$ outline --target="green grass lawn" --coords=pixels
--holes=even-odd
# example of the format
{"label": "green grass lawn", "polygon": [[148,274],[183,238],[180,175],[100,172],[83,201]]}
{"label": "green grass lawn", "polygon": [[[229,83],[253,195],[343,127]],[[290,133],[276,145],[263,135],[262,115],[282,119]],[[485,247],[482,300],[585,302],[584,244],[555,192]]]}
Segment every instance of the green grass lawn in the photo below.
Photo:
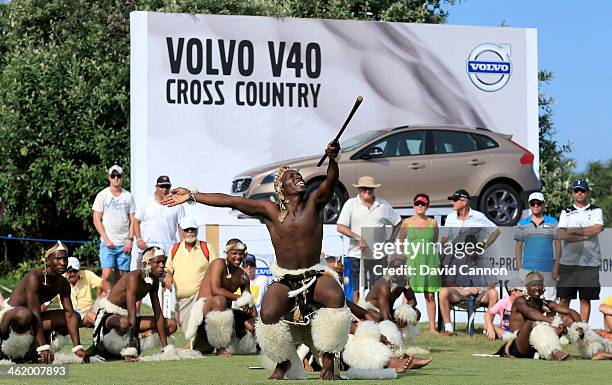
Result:
{"label": "green grass lawn", "polygon": [[[481,333],[483,329],[477,329],[474,337],[470,337],[464,332],[465,326],[459,324],[457,337],[444,337],[424,332],[416,339],[414,345],[430,350],[434,361],[428,366],[419,370],[410,370],[402,374],[395,380],[384,381],[388,384],[467,384],[471,385],[484,384],[609,384],[612,377],[612,361],[592,361],[572,358],[564,362],[556,362],[527,359],[472,357],[473,353],[494,353],[502,345],[501,341],[489,342]],[[237,356],[229,358],[220,358],[213,355],[208,355],[200,359],[179,361],[130,363],[120,362],[108,362],[103,364],[69,365],[69,377],[53,380],[45,379],[0,377],[0,384],[38,383],[61,384],[163,384],[167,385],[182,384],[270,384],[268,370],[249,369],[250,366],[260,366],[257,356]],[[185,339],[180,331],[168,341],[179,348],[185,346]],[[91,343],[91,329],[81,329],[81,341],[87,348]],[[368,384],[382,381],[342,381],[343,384]],[[151,314],[151,309],[143,305],[142,314]],[[318,373],[312,373],[308,377],[315,381],[318,377]],[[565,350],[571,354],[575,352],[572,347],[564,346]],[[304,381],[286,381],[282,383],[304,383]],[[72,346],[65,346],[63,352],[69,352]],[[11,285],[0,278],[0,283]],[[153,350],[144,354],[153,354]]]}
{"label": "green grass lawn", "polygon": [[[400,375],[396,380],[384,381],[389,384],[496,384],[601,384],[608,383],[612,377],[612,363],[608,361],[591,361],[573,358],[565,362],[556,362],[528,359],[495,358],[473,357],[471,353],[494,353],[502,342],[490,342],[481,334],[470,337],[460,331],[456,337],[445,337],[425,333],[416,338],[415,345],[429,349],[435,360],[428,366],[419,370],[412,370]],[[23,383],[80,384],[212,384],[216,385],[229,384],[255,384],[272,383],[266,379],[271,373],[266,370],[249,369],[249,366],[260,366],[257,356],[237,356],[229,358],[220,358],[213,355],[208,355],[200,359],[180,361],[128,363],[123,362],[83,365],[69,365],[69,377],[51,381],[31,378],[18,380],[5,378],[0,378],[0,383],[14,384]],[[91,343],[91,329],[81,329],[83,345]],[[180,332],[171,341],[176,347],[184,347],[185,341]],[[342,383],[368,384],[375,381],[343,381]],[[313,380],[318,378],[318,372],[308,375]],[[286,381],[282,383],[305,383],[302,381]],[[566,346],[565,350],[573,354],[573,349]],[[69,351],[71,347],[65,347],[63,351]]]}

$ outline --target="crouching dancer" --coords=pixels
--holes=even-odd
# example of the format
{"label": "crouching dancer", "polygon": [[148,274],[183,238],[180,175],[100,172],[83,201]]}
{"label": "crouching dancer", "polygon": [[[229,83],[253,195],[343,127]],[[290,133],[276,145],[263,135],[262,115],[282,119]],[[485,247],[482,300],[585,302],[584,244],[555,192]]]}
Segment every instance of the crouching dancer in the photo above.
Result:
{"label": "crouching dancer", "polygon": [[351,315],[345,304],[342,288],[334,275],[326,273],[327,267],[320,263],[320,257],[323,233],[323,208],[332,198],[339,176],[338,166],[335,159],[340,149],[338,142],[333,141],[325,148],[329,159],[326,178],[307,192],[305,182],[298,171],[284,167],[279,170],[273,183],[277,196],[277,204],[267,200],[254,200],[222,194],[193,193],[183,188],[173,190],[162,203],[170,205],[180,204],[189,200],[217,207],[231,207],[250,216],[261,218],[269,231],[276,256],[276,264],[271,268],[274,278],[263,298],[260,315],[256,324],[256,336],[263,353],[277,365],[270,379],[282,379],[286,376],[305,378],[305,372],[296,352],[295,343],[299,342],[292,334],[289,322],[310,325],[312,347],[321,353],[322,368],[321,379],[329,380],[334,379],[334,355],[342,351],[347,341]]}
{"label": "crouching dancer", "polygon": [[[54,353],[62,347],[65,341],[65,336],[69,334],[74,347],[71,351],[85,362],[89,362],[89,357],[80,343],[79,329],[80,317],[73,309],[70,294],[70,285],[63,275],[67,268],[68,250],[59,240],[56,245],[47,251],[44,258],[45,264],[45,269],[35,269],[28,273],[19,281],[9,299],[5,301],[0,309],[0,357],[18,361],[27,361],[51,364],[54,360]],[[63,310],[53,310],[41,312],[41,304],[49,301],[59,294]]]}
{"label": "crouching dancer", "polygon": [[[407,276],[402,274],[389,274],[389,271],[400,272],[405,264],[405,257],[401,255],[396,254],[389,257],[387,274],[377,280],[372,288],[364,300],[360,301],[360,306],[370,311],[379,312],[381,321],[391,321],[395,323],[392,327],[390,322],[384,322],[383,325],[389,325],[392,329],[395,325],[400,330],[402,339],[401,347],[398,345],[395,351],[396,356],[400,357],[407,355],[411,357],[409,345],[419,333],[418,322],[421,316],[420,312],[416,309],[417,301]],[[413,358],[413,367],[418,368],[427,365],[432,359],[423,359]],[[403,294],[406,302],[395,309],[393,308],[395,301]],[[384,331],[389,329],[383,327],[382,332],[386,335]]]}
{"label": "crouching dancer", "polygon": [[[253,335],[254,329],[254,318],[256,314],[253,299],[249,289],[250,281],[246,273],[240,266],[246,254],[247,246],[238,239],[232,239],[227,242],[225,249],[226,259],[217,259],[212,262],[202,281],[196,302],[191,313],[185,329],[185,337],[190,340],[194,349],[201,349],[197,348],[208,343],[217,350],[217,355],[224,356],[230,356],[234,353],[247,353],[254,352],[256,345]],[[230,308],[233,300],[236,309]],[[238,288],[242,295],[235,294]],[[204,320],[204,328],[200,327]],[[205,337],[208,341],[202,341]]]}
{"label": "crouching dancer", "polygon": [[527,296],[515,298],[512,306],[509,326],[515,337],[510,340],[496,353],[505,356],[519,358],[533,358],[537,356],[549,360],[564,360],[570,355],[562,351],[559,336],[565,333],[567,327],[580,320],[579,314],[573,310],[552,301],[543,300],[544,289],[544,276],[538,272],[531,272],[525,277],[526,282]]}
{"label": "crouching dancer", "polygon": [[[144,251],[142,258],[142,268],[122,275],[113,287],[107,298],[102,300],[95,320],[93,337],[94,343],[91,350],[104,356],[121,356],[127,361],[136,361],[141,352],[151,347],[158,346],[161,342],[162,352],[174,348],[167,344],[167,336],[175,332],[177,327],[175,320],[166,320],[163,316],[158,296],[159,283],[163,276],[166,257],[163,250],[157,247],[150,247]],[[143,298],[149,294],[153,310],[154,316],[137,316],[136,302]],[[140,332],[153,332],[148,336],[140,340]]]}

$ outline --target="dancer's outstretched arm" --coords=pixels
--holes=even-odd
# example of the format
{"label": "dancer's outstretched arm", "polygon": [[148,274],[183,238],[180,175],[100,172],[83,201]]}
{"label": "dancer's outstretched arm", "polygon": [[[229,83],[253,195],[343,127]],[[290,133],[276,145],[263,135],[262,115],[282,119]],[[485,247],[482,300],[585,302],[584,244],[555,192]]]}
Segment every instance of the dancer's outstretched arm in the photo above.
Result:
{"label": "dancer's outstretched arm", "polygon": [[215,207],[229,207],[237,210],[247,215],[267,219],[273,218],[275,214],[278,215],[278,208],[273,202],[263,199],[257,200],[251,199],[219,193],[191,193],[185,188],[180,187],[172,190],[162,201],[162,204],[171,207],[195,199],[196,202]]}

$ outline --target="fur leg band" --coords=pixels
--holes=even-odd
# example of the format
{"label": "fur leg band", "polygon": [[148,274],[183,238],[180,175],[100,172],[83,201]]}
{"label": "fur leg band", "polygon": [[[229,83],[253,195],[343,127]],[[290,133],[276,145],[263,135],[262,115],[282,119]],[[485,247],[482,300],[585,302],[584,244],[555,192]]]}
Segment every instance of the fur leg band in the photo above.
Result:
{"label": "fur leg band", "polygon": [[295,351],[295,347],[289,325],[281,321],[275,324],[264,324],[259,317],[256,322],[255,332],[257,341],[262,350],[262,354],[264,354],[276,364],[289,360]]}
{"label": "fur leg band", "polygon": [[[603,338],[599,335],[591,330],[588,324],[581,322],[573,322],[567,329],[567,336],[571,344],[575,345],[580,354],[584,358],[591,358],[600,351],[606,351],[607,346]],[[581,336],[581,332],[577,329],[582,329],[582,339]]]}
{"label": "fur leg band", "polygon": [[540,357],[548,360],[552,359],[553,353],[562,351],[560,340],[552,326],[546,322],[535,322],[530,335],[529,340],[530,344],[536,349]]}
{"label": "fur leg band", "polygon": [[189,314],[189,319],[187,323],[187,327],[184,329],[184,333],[186,340],[190,341],[196,336],[198,328],[201,324],[203,320],[203,310],[205,303],[205,298],[202,297],[197,300]]}
{"label": "fur leg band", "polygon": [[320,352],[327,353],[337,353],[343,350],[348,340],[351,319],[351,314],[349,308],[345,306],[341,308],[321,308],[315,314],[311,322],[311,329],[313,344]]}
{"label": "fur leg band", "polygon": [[234,330],[234,315],[232,309],[228,309],[224,311],[211,311],[206,315],[205,322],[205,326],[208,340],[211,345],[217,349],[225,348],[230,344]]}
{"label": "fur leg band", "polygon": [[1,349],[4,354],[11,359],[16,358],[22,358],[27,355],[34,340],[34,337],[31,331],[28,331],[24,333],[16,333],[11,329],[9,334],[9,338],[1,342]]}
{"label": "fur leg band", "polygon": [[354,337],[350,339],[345,348],[343,354],[343,361],[352,368],[361,369],[383,369],[387,364],[393,355],[391,349],[380,341],[381,334],[376,324],[372,321],[365,321],[360,323],[355,333]]}
{"label": "fur leg band", "polygon": [[127,334],[120,336],[114,329],[102,337],[102,343],[104,346],[105,350],[112,354],[117,355],[124,355],[120,352],[128,345],[129,339]]}

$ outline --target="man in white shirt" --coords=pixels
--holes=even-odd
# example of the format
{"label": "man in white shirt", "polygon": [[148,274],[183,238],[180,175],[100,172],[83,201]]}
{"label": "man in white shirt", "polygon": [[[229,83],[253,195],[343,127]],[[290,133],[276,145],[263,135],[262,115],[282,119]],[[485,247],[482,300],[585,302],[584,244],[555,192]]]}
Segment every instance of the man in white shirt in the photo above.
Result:
{"label": "man in white shirt", "polygon": [[130,256],[132,248],[133,226],[135,207],[134,200],[130,192],[121,187],[123,174],[122,168],[114,164],[108,171],[109,186],[98,193],[93,204],[93,223],[101,238],[99,255],[102,272],[102,278],[110,282],[113,269],[118,273],[118,277],[124,272],[130,272]]}
{"label": "man in white shirt", "polygon": [[[447,198],[452,201],[453,212],[448,215],[444,226],[446,233],[441,240],[442,246],[448,242],[456,244],[462,242],[466,244],[475,244],[479,242],[484,242],[483,249],[487,248],[496,240],[500,233],[496,225],[482,213],[470,208],[471,196],[466,190],[460,189]],[[499,296],[495,288],[495,278],[490,276],[458,276],[445,277],[445,286],[440,291],[439,295],[440,307],[445,329],[443,334],[447,336],[453,335],[454,331],[450,318],[450,306],[465,300],[472,295],[478,306],[484,305],[491,309],[497,301]],[[476,267],[488,267],[485,260],[476,253],[467,258],[452,256],[448,266],[465,264]],[[485,322],[485,332],[489,335],[495,332],[492,322]]]}
{"label": "man in white shirt", "polygon": [[355,197],[349,199],[344,205],[337,221],[337,231],[350,238],[348,257],[351,269],[351,279],[353,287],[353,301],[357,303],[359,299],[359,275],[360,259],[364,257],[365,269],[369,274],[365,285],[371,287],[377,280],[373,273],[374,266],[378,264],[387,267],[387,260],[373,260],[372,244],[368,244],[361,230],[365,228],[383,228],[388,225],[393,227],[392,236],[383,240],[392,239],[398,230],[401,219],[400,215],[394,211],[391,205],[384,200],[375,196],[375,189],[382,185],[375,183],[374,177],[362,176],[354,186],[359,189],[359,194]]}
{"label": "man in white shirt", "polygon": [[600,288],[599,273],[599,268],[602,262],[598,236],[603,230],[603,214],[601,208],[589,203],[589,185],[585,180],[577,179],[572,185],[574,204],[563,209],[561,213],[558,225],[558,239],[562,241],[562,254],[558,266],[559,279],[557,283],[557,293],[560,299],[559,303],[564,306],[569,307],[571,300],[576,298],[579,293],[580,305],[580,317],[583,322],[588,322],[591,308],[590,301],[599,299]]}
{"label": "man in white shirt", "polygon": [[185,211],[183,206],[168,207],[160,203],[163,198],[168,195],[171,187],[171,183],[168,176],[163,175],[157,178],[154,196],[144,205],[138,208],[136,212],[134,224],[134,234],[136,238],[138,248],[142,251],[149,247],[151,242],[162,246],[165,252],[169,255],[171,247],[178,241],[177,237],[178,225],[179,221],[185,216]]}

